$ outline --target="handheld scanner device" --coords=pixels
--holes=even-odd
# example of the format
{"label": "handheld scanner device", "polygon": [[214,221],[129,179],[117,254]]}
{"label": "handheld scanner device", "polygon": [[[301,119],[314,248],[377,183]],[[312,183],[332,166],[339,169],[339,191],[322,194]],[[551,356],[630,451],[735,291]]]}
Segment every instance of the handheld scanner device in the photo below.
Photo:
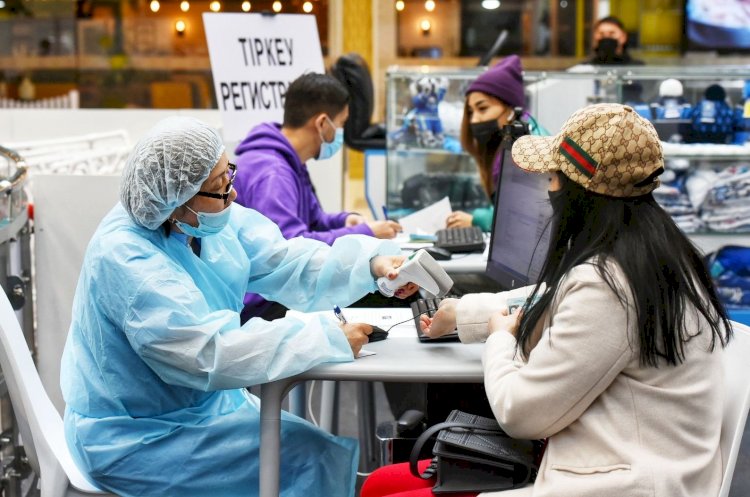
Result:
{"label": "handheld scanner device", "polygon": [[439,264],[433,259],[431,255],[424,250],[418,250],[408,257],[404,263],[399,269],[399,276],[393,280],[390,280],[385,277],[380,277],[377,281],[378,288],[381,293],[388,297],[393,296],[396,290],[400,287],[410,282],[414,283],[436,297],[442,297],[450,290],[453,285],[453,281]]}

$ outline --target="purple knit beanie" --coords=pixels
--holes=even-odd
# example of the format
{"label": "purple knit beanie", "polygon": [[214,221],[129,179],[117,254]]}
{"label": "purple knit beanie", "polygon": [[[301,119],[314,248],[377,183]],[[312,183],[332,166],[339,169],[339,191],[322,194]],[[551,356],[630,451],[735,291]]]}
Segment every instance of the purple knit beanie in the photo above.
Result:
{"label": "purple knit beanie", "polygon": [[520,107],[525,108],[525,98],[522,75],[522,70],[520,58],[516,55],[511,55],[503,59],[472,82],[466,91],[465,95],[477,91],[482,92],[495,97],[506,103],[511,107]]}

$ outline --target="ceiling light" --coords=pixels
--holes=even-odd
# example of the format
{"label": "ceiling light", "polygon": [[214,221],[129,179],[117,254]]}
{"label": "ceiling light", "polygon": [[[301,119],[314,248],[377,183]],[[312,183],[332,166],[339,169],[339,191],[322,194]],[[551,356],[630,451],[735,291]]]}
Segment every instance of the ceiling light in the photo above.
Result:
{"label": "ceiling light", "polygon": [[313,9],[313,5],[310,1],[306,1],[303,5],[303,11],[307,13],[310,13]]}
{"label": "ceiling light", "polygon": [[279,12],[282,10],[282,5],[281,1],[277,0],[275,1],[274,1],[272,5],[272,9],[273,11],[278,13]]}
{"label": "ceiling light", "polygon": [[484,9],[489,10],[494,10],[500,7],[501,3],[500,0],[483,0],[481,4]]}
{"label": "ceiling light", "polygon": [[209,7],[211,11],[215,12],[219,12],[221,9],[221,4],[218,0],[214,0],[210,3]]}
{"label": "ceiling light", "polygon": [[405,6],[405,4],[403,0],[397,0],[395,4],[395,7],[397,11],[403,11]]}
{"label": "ceiling light", "polygon": [[177,20],[175,24],[175,29],[178,34],[179,35],[183,35],[186,29],[186,23],[182,20]]}
{"label": "ceiling light", "polygon": [[190,7],[190,5],[188,1],[186,0],[182,0],[182,1],[180,4],[180,8],[182,12],[188,12]]}
{"label": "ceiling light", "polygon": [[423,19],[420,23],[420,28],[424,35],[428,34],[431,29],[431,23],[428,19]]}
{"label": "ceiling light", "polygon": [[244,13],[245,12],[249,12],[251,9],[251,2],[247,0],[246,0],[242,2],[241,7]]}
{"label": "ceiling light", "polygon": [[436,5],[434,0],[426,0],[424,6],[427,11],[430,12],[434,11]]}
{"label": "ceiling light", "polygon": [[155,13],[156,12],[158,12],[160,8],[160,4],[158,0],[152,0],[150,3],[150,10]]}

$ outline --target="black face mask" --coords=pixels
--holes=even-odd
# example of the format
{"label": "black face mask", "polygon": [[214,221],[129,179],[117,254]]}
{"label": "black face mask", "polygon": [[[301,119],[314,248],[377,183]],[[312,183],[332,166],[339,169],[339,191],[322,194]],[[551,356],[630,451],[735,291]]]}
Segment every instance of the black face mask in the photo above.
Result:
{"label": "black face mask", "polygon": [[564,203],[564,193],[562,189],[561,190],[553,191],[549,190],[548,194],[551,206],[554,214],[557,214],[561,209]]}
{"label": "black face mask", "polygon": [[470,124],[470,131],[472,135],[477,141],[480,146],[485,146],[495,138],[500,137],[500,129],[496,119]]}
{"label": "black face mask", "polygon": [[618,46],[618,41],[613,38],[602,38],[598,43],[595,49],[596,57],[597,61],[604,63],[611,62],[615,62],[621,60],[623,57],[616,54]]}

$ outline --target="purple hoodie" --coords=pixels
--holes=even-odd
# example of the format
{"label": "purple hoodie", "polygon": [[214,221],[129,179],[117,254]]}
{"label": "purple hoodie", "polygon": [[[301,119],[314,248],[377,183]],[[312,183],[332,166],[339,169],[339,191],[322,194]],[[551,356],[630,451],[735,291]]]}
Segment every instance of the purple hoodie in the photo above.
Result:
{"label": "purple hoodie", "polygon": [[[259,211],[278,225],[284,237],[288,239],[300,236],[319,240],[330,245],[340,236],[351,234],[374,235],[366,223],[346,228],[344,223],[349,212],[326,213],[321,208],[305,164],[301,163],[297,154],[276,123],[263,123],[253,128],[235,150],[237,173],[234,185],[237,192],[236,202],[244,206]],[[270,304],[256,294],[246,294],[245,299],[246,308],[243,315],[255,316],[261,314]],[[247,305],[253,305],[254,309],[247,309]]]}

